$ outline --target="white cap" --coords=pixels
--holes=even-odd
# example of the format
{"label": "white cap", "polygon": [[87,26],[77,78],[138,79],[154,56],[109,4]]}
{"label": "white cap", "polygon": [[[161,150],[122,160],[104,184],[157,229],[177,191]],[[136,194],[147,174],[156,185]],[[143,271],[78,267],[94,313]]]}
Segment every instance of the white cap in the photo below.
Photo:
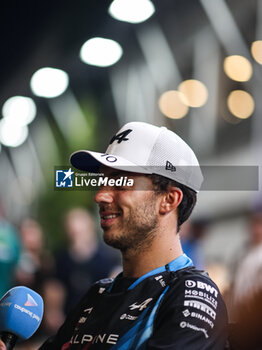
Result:
{"label": "white cap", "polygon": [[193,151],[178,135],[164,127],[159,127],[143,122],[131,122],[124,125],[112,139],[105,153],[101,153],[85,150],[81,150],[73,153],[70,158],[71,164],[78,169],[95,173],[100,172],[101,165],[125,171],[148,174],[158,174],[178,182],[198,192],[203,181],[203,178],[199,163]]}

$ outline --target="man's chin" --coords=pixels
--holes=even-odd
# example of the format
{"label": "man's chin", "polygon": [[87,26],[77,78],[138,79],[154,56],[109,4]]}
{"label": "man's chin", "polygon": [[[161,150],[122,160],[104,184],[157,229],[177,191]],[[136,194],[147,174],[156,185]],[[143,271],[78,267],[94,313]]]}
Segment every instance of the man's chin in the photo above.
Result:
{"label": "man's chin", "polygon": [[115,238],[117,237],[111,237],[113,236],[109,235],[109,228],[108,230],[104,230],[104,232],[103,239],[106,244],[114,248],[121,250],[121,251],[126,250],[126,243],[122,242],[122,240],[118,239]]}

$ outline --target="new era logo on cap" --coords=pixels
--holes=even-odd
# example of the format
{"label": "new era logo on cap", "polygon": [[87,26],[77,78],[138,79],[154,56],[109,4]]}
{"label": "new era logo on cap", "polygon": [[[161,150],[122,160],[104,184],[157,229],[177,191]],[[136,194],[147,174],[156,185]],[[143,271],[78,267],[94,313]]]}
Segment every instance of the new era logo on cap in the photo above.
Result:
{"label": "new era logo on cap", "polygon": [[174,165],[173,166],[171,162],[167,161],[166,162],[166,170],[170,170],[173,171],[171,172],[176,171],[176,167]]}
{"label": "new era logo on cap", "polygon": [[158,174],[176,181],[198,192],[200,188],[203,178],[198,161],[193,151],[178,135],[164,127],[159,127],[143,122],[132,122],[125,125],[113,136],[105,153],[101,153],[84,150],[78,151],[72,154],[70,159],[71,163],[75,168],[86,171],[98,172],[102,164],[120,170],[148,174]]}

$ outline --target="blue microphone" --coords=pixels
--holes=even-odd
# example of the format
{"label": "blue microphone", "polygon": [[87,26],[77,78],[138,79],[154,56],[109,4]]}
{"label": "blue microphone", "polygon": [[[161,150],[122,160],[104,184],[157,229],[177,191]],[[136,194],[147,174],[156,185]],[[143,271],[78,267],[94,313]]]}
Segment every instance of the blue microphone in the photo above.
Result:
{"label": "blue microphone", "polygon": [[41,296],[27,287],[19,286],[11,289],[4,295],[0,301],[0,330],[1,338],[5,344],[8,350],[12,349],[17,341],[22,341],[31,337],[39,327],[43,316],[43,301]]}

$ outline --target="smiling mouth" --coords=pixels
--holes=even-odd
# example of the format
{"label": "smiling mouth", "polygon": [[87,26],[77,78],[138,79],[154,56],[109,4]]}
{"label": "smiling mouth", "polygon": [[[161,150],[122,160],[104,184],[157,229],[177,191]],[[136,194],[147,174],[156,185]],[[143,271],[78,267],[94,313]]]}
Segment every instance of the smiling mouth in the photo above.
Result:
{"label": "smiling mouth", "polygon": [[121,214],[110,214],[108,215],[101,215],[101,218],[104,220],[112,219],[117,217]]}
{"label": "smiling mouth", "polygon": [[100,213],[101,221],[101,226],[103,227],[110,226],[116,219],[116,218],[120,216],[120,213],[105,213],[107,212],[103,213],[104,212]]}

